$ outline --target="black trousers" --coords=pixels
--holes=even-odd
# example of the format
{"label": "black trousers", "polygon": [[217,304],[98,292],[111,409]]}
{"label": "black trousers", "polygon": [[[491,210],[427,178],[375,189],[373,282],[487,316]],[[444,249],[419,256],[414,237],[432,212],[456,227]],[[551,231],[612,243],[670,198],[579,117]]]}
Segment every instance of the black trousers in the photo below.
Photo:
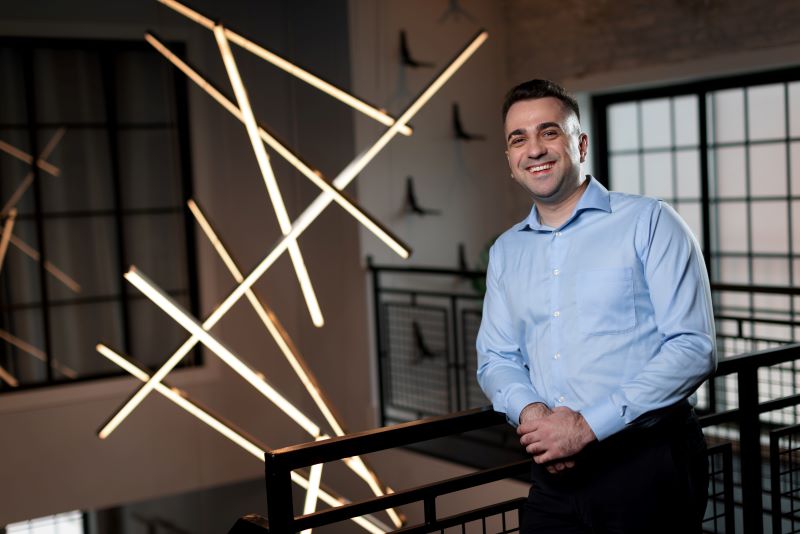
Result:
{"label": "black trousers", "polygon": [[575,457],[576,466],[557,474],[547,473],[545,466],[532,463],[532,487],[523,510],[521,534],[668,534],[699,534],[707,502],[708,466],[705,440],[693,411],[686,405],[674,411],[652,426],[644,428],[630,428],[601,442],[594,442]]}

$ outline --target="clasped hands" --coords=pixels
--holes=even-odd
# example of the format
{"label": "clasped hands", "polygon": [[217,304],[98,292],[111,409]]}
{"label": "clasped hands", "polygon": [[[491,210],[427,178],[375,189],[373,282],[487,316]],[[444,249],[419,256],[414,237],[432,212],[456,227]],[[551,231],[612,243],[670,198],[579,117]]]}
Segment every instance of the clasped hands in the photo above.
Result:
{"label": "clasped hands", "polygon": [[575,461],[570,459],[596,438],[591,428],[580,413],[565,407],[557,407],[553,410],[541,403],[533,403],[526,406],[520,414],[520,424],[517,429],[517,433],[521,436],[520,442],[528,453],[532,454],[535,462],[539,464],[547,464],[546,469],[551,473],[556,473],[574,467]]}

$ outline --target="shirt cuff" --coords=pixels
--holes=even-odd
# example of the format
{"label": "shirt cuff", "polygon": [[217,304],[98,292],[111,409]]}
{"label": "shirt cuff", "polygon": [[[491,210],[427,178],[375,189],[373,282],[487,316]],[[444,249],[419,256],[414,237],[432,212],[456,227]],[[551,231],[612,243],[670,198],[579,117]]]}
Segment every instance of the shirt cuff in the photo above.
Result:
{"label": "shirt cuff", "polygon": [[511,386],[506,396],[505,406],[494,406],[496,411],[504,411],[510,424],[516,427],[519,425],[519,418],[522,410],[528,405],[532,403],[544,403],[544,401],[529,387],[520,384]]}
{"label": "shirt cuff", "polygon": [[581,411],[581,414],[594,433],[599,442],[625,428],[626,424],[624,417],[624,407],[619,407],[615,405],[609,400],[589,407]]}

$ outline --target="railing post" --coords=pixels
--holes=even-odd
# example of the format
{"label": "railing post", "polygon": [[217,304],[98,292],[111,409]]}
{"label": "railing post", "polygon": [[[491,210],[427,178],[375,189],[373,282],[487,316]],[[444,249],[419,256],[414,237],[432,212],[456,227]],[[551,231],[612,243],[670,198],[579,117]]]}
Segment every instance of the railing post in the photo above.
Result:
{"label": "railing post", "polygon": [[758,399],[758,365],[749,365],[738,372],[738,385],[740,420],[740,447],[743,517],[743,531],[749,534],[761,534],[763,530],[762,481],[762,461],[760,437],[760,425]]}
{"label": "railing post", "polygon": [[266,452],[265,460],[268,519],[270,530],[276,533],[291,533],[294,520],[291,478],[290,471],[285,465],[280,456],[272,452]]}

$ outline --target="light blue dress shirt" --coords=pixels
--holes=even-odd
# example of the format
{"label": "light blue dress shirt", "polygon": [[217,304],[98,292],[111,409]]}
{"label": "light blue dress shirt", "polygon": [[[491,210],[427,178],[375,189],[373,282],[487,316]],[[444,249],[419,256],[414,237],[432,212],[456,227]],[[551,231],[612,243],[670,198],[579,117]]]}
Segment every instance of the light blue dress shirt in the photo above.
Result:
{"label": "light blue dress shirt", "polygon": [[559,229],[541,225],[535,205],[528,218],[501,235],[491,248],[482,321],[477,340],[479,383],[497,411],[505,413],[511,422],[517,425],[521,410],[530,403],[541,402],[550,407],[563,406],[580,411],[599,441],[619,431],[641,415],[688,398],[716,367],[715,335],[709,284],[701,252],[689,228],[668,204],[652,198],[610,192],[592,177],[570,218]]}

